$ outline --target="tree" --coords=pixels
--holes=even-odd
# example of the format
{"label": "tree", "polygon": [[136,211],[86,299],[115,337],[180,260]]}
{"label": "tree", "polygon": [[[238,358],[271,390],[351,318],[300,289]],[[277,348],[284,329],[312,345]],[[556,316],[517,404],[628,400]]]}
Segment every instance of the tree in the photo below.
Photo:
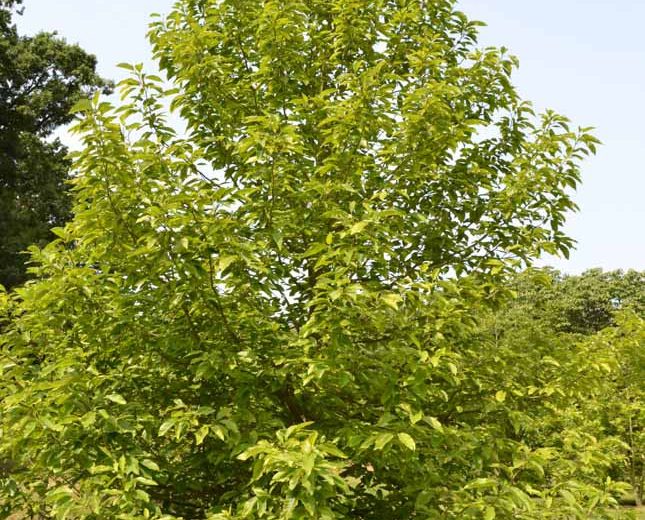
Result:
{"label": "tree", "polygon": [[[165,91],[161,79],[126,64],[133,76],[122,83],[123,104],[117,108],[98,98],[75,106],[84,116],[76,125],[85,146],[75,157],[75,217],[44,250],[32,249],[36,280],[19,290],[8,305],[12,326],[2,337],[1,454],[15,462],[0,491],[4,508],[61,518],[320,518],[394,519],[423,518],[585,518],[612,501],[613,483],[579,485],[561,471],[545,472],[539,462],[554,456],[561,467],[577,463],[571,452],[547,446],[539,452],[505,428],[505,366],[469,366],[478,345],[477,317],[509,296],[503,284],[509,273],[545,251],[566,253],[572,242],[560,229],[579,178],[579,163],[597,142],[585,129],[572,131],[566,119],[552,112],[537,117],[511,86],[515,60],[502,50],[476,48],[477,27],[448,0],[396,2],[298,1],[183,1],[167,18],[154,22],[150,35],[156,56],[174,86]],[[164,94],[187,122],[187,137],[177,134],[165,121]],[[473,373],[496,368],[496,384],[477,385]],[[513,465],[524,457],[532,463],[520,471]]]}
{"label": "tree", "polygon": [[58,139],[50,139],[52,131],[72,121],[69,110],[79,99],[99,89],[106,89],[107,83],[96,74],[96,59],[76,45],[70,45],[54,34],[42,33],[32,37],[19,36],[12,22],[12,8],[22,2],[3,0],[0,5],[0,283],[9,289],[25,281],[25,257],[23,251],[31,244],[43,245],[54,237],[49,231],[51,227],[62,225],[70,216],[70,204],[66,182],[70,164],[66,157],[67,151]]}
{"label": "tree", "polygon": [[547,329],[559,332],[590,335],[615,324],[614,317],[617,311],[631,309],[641,317],[645,317],[645,273],[633,270],[625,272],[619,270],[605,272],[601,269],[591,269],[578,276],[566,275],[557,271],[547,270],[523,273],[514,279],[513,286],[520,298],[512,305],[514,315],[523,314],[530,319],[541,321]]}

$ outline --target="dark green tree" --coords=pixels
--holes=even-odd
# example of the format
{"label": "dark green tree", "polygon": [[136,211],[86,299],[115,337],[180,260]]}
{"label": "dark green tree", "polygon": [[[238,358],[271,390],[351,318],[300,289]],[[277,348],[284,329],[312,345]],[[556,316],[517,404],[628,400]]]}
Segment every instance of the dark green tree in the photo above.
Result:
{"label": "dark green tree", "polygon": [[[505,313],[521,316],[522,320],[531,319],[533,328],[538,325],[548,331],[588,335],[595,333],[615,324],[614,316],[618,310],[632,309],[640,318],[645,318],[645,272],[633,270],[625,271],[604,271],[600,269],[590,269],[579,275],[567,275],[556,270],[547,269],[536,271],[529,271],[521,274],[513,281],[513,288],[518,294],[518,299],[514,302],[511,309],[505,309]],[[523,328],[522,324],[515,328]]]}
{"label": "dark green tree", "polygon": [[20,36],[13,22],[13,16],[22,0],[2,0],[0,4],[0,283],[10,289],[26,280],[25,266],[26,256],[21,253],[31,244],[43,245],[52,238],[50,228],[61,224],[70,216],[70,201],[66,184],[70,164],[66,158],[67,150],[58,139],[50,139],[55,129],[72,121],[69,108],[80,99],[98,89],[107,90],[108,84],[96,74],[96,58],[76,45],[71,45],[54,33],[41,33],[34,36]]}

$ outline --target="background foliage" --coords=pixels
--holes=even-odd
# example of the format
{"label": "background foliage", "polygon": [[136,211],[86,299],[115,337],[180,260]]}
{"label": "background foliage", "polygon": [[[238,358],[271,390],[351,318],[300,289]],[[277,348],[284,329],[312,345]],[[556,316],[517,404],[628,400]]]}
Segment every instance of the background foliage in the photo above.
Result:
{"label": "background foliage", "polygon": [[8,289],[24,282],[26,256],[21,253],[32,244],[44,245],[54,237],[49,231],[51,227],[62,225],[70,216],[70,201],[66,181],[70,164],[66,157],[67,151],[59,140],[50,138],[56,128],[73,121],[69,109],[81,98],[99,89],[107,90],[107,83],[96,75],[96,59],[75,45],[70,45],[53,33],[41,33],[31,37],[19,35],[12,21],[16,6],[23,3],[3,0],[0,4],[0,283]]}

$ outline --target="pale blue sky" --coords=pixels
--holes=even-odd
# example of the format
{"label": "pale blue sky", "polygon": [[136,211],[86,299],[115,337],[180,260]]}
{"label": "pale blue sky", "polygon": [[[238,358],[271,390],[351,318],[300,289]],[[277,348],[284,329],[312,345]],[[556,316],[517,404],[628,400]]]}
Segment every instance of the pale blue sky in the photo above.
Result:
{"label": "pale blue sky", "polygon": [[[575,197],[582,210],[568,219],[567,232],[578,240],[578,246],[569,260],[550,259],[546,262],[572,274],[592,267],[645,269],[645,174],[645,40],[641,23],[645,18],[645,1],[634,0],[460,0],[461,9],[474,18],[487,22],[488,27],[482,29],[481,43],[485,45],[504,45],[520,58],[521,66],[515,77],[515,82],[523,96],[535,102],[538,108],[552,108],[568,116],[577,124],[597,127],[596,135],[604,142],[597,156],[585,163],[582,186]],[[69,41],[78,43],[98,57],[100,74],[117,80],[123,72],[114,66],[120,62],[144,62],[150,65],[149,50],[145,36],[149,12],[168,12],[174,2],[169,0],[24,0],[26,11],[19,23],[22,32],[31,33],[40,30],[56,30]]]}

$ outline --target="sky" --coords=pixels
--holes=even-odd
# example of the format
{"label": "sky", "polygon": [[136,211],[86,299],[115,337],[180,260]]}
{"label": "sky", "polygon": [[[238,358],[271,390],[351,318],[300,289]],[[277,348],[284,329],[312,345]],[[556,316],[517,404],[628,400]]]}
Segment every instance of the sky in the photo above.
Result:
{"label": "sky", "polygon": [[[542,0],[538,2],[514,0],[459,0],[459,8],[472,18],[486,22],[487,26],[481,30],[480,44],[504,46],[520,59],[520,68],[514,76],[514,82],[523,97],[532,101],[538,109],[551,108],[569,117],[576,125],[596,127],[595,135],[604,143],[596,155],[583,165],[583,183],[574,197],[581,211],[570,216],[565,231],[579,242],[569,259],[548,258],[541,261],[541,265],[550,265],[574,275],[590,268],[645,270],[645,40],[641,23],[645,16],[645,3],[641,0]],[[120,62],[141,63],[154,70],[145,36],[150,12],[168,13],[175,0],[24,0],[25,14],[17,20],[21,33],[30,34],[42,30],[57,31],[71,43],[77,43],[98,57],[100,75],[117,80],[123,76],[123,71],[115,66]]]}

